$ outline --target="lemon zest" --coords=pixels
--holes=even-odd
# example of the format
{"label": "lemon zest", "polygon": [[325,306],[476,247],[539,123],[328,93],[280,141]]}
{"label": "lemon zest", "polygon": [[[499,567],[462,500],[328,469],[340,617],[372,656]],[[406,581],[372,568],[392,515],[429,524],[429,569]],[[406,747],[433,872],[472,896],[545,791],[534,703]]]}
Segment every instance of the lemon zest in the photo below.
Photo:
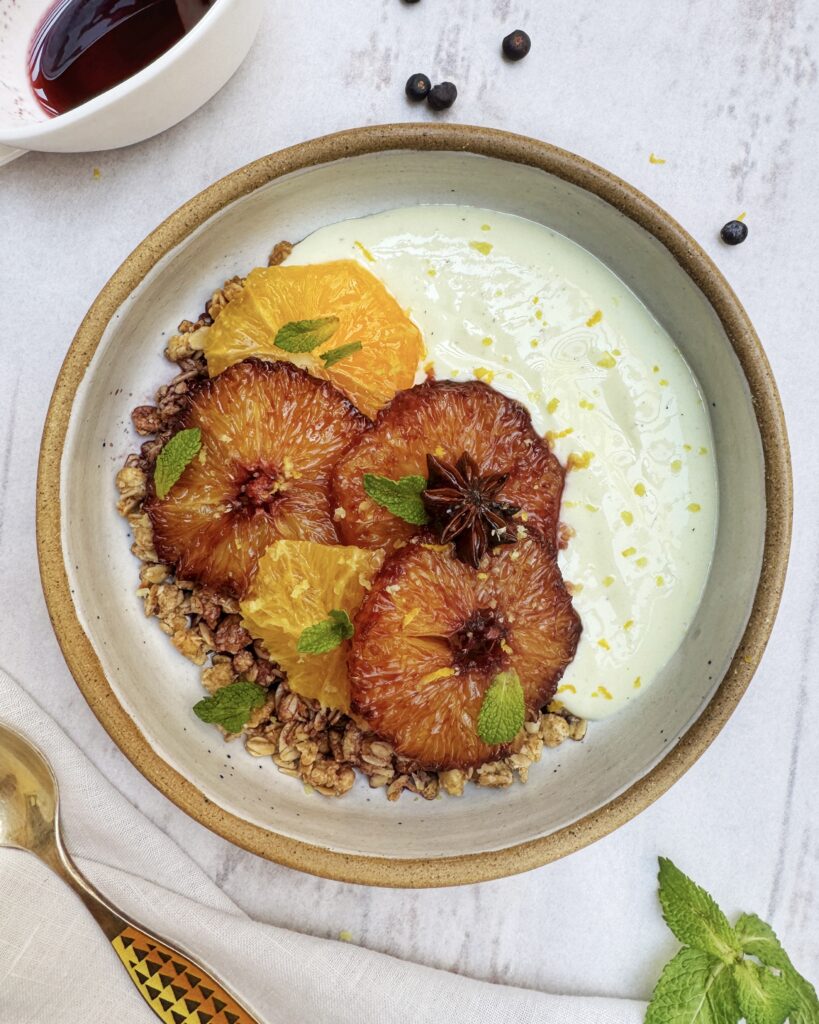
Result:
{"label": "lemon zest", "polygon": [[585,451],[581,454],[573,452],[569,454],[567,462],[567,471],[580,470],[588,468],[591,462],[594,457],[594,453],[589,451]]}
{"label": "lemon zest", "polygon": [[420,678],[420,684],[426,684],[443,679],[450,678],[456,674],[455,669],[451,667],[444,667],[426,674]]}
{"label": "lemon zest", "polygon": [[369,262],[376,262],[376,259],[368,248],[364,246],[362,242],[356,240],[353,244],[357,247],[367,260]]}
{"label": "lemon zest", "polygon": [[405,628],[420,614],[421,610],[419,607],[414,607],[408,612],[404,615],[402,622],[402,626]]}

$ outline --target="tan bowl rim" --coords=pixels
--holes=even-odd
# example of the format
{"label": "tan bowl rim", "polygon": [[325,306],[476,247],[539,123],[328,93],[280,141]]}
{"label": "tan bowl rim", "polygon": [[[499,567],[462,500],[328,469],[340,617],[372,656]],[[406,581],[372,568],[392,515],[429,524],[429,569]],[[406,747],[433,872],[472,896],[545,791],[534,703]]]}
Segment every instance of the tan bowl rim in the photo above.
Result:
{"label": "tan bowl rim", "polygon": [[[788,442],[782,406],[769,363],[745,310],[709,256],[665,211],[618,177],[574,154],[533,139],[483,127],[442,124],[394,124],[353,129],[302,143],[258,159],[217,181],[175,211],[137,246],[105,285],[82,322],[70,346],[53,391],[42,438],[37,485],[37,541],[42,584],[53,627],[67,663],[83,695],[109,735],[138,770],[183,811],[232,843],[281,864],[335,880],[372,885],[415,888],[472,883],[511,875],[549,863],[602,838],[646,808],[684,774],[712,742],[747,689],[770,635],[784,584],[791,533],[792,484]],[[680,740],[651,771],[596,811],[550,835],[496,851],[431,859],[397,859],[339,853],[274,833],[223,810],[161,758],[119,703],[77,615],[68,583],[61,534],[61,462],[64,442],[77,389],[112,316],[159,259],[223,207],[275,179],[295,171],[348,157],[390,150],[434,150],[468,152],[536,167],[598,195],[659,239],[710,302],[719,317],[747,378],[762,440],[765,464],[767,512],[762,570],[748,624],[728,670],[710,701]]]}

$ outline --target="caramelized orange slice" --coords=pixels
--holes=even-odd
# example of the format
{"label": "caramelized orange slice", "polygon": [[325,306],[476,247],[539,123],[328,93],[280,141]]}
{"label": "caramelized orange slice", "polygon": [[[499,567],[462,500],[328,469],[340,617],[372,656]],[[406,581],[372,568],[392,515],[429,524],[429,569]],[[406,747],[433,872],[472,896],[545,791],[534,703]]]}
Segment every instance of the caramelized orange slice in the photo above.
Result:
{"label": "caramelized orange slice", "polygon": [[478,571],[456,559],[450,550],[413,541],[387,559],[357,617],[348,661],[353,710],[377,733],[392,743],[398,753],[431,770],[470,767],[503,756],[510,747],[486,745],[477,734],[477,720],[485,693],[498,673],[514,669],[520,678],[529,719],[550,700],[565,669],[573,657],[582,629],[552,553],[534,534],[486,555]]}
{"label": "caramelized orange slice", "polygon": [[155,547],[160,558],[174,566],[178,576],[241,598],[252,580],[260,557],[271,543],[281,538],[311,540],[324,544],[339,543],[329,495],[331,471],[339,457],[367,426],[367,421],[336,388],[290,364],[247,360],[196,386],[186,411],[180,416],[179,429],[200,427],[202,449],[162,500],[152,491],[143,505],[153,524]]}
{"label": "caramelized orange slice", "polygon": [[427,453],[454,464],[464,451],[476,461],[481,475],[503,474],[508,477],[498,497],[521,508],[520,522],[538,531],[547,544],[556,544],[556,531],[565,472],[548,445],[535,431],[526,408],[482,382],[427,381],[398,395],[379,415],[373,427],[340,460],[333,475],[334,499],[345,515],[338,523],[343,542],[366,547],[393,547],[419,531],[367,497],[362,481],[366,473],[397,480],[404,476],[427,476]]}

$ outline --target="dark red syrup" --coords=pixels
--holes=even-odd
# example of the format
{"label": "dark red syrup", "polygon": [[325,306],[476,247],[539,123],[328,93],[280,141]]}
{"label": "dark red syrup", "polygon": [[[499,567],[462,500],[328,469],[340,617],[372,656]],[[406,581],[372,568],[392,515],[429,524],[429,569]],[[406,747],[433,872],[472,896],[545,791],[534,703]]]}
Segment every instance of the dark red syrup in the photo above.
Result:
{"label": "dark red syrup", "polygon": [[50,115],[62,114],[111,88],[140,71],[173,46],[203,17],[215,0],[57,0],[42,21],[32,42],[29,57],[29,71],[34,93],[43,109]]}

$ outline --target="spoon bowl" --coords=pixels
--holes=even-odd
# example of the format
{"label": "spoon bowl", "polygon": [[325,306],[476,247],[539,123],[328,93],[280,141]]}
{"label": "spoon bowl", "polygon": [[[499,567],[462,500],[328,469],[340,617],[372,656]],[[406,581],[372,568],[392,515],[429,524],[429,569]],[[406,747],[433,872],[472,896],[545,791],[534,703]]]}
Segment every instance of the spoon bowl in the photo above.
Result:
{"label": "spoon bowl", "polygon": [[44,859],[48,859],[55,845],[57,830],[58,789],[55,777],[48,763],[38,750],[20,734],[0,723],[0,847],[9,847],[28,851]]}

